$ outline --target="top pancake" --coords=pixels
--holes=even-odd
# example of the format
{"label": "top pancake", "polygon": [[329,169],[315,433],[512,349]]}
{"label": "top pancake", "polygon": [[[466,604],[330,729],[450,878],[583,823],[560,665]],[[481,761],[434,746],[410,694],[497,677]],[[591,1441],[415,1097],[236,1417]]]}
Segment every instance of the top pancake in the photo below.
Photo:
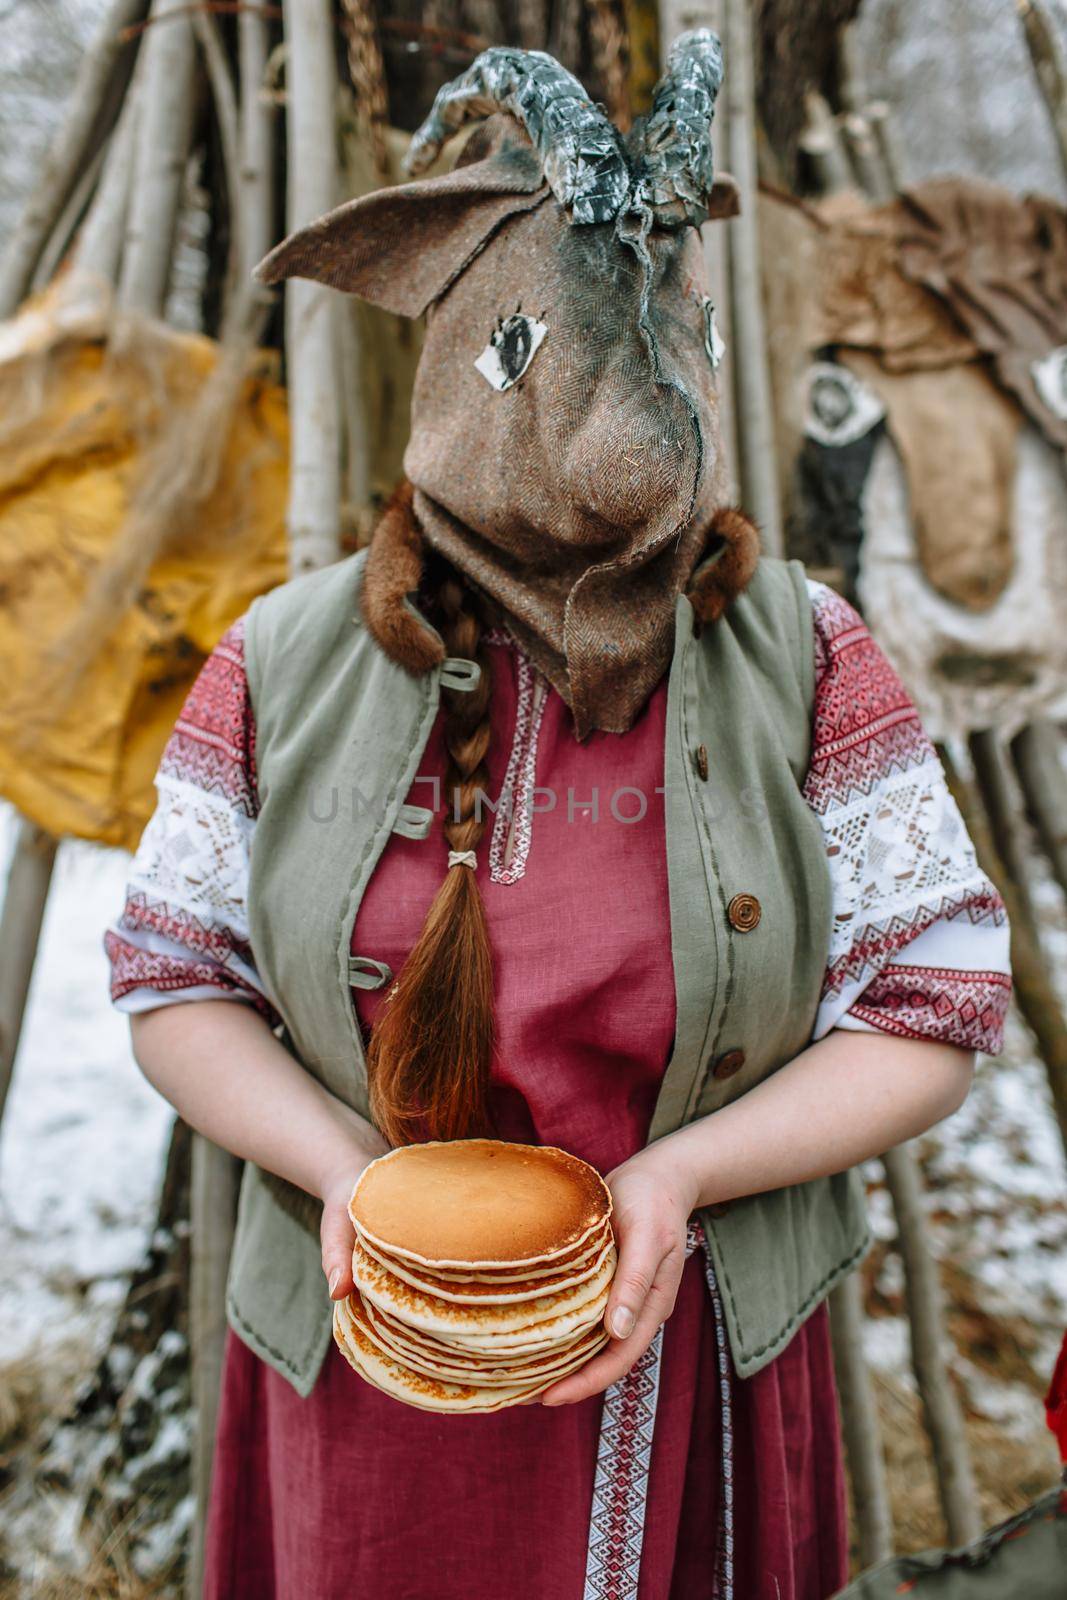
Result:
{"label": "top pancake", "polygon": [[348,1207],[355,1227],[371,1243],[401,1258],[438,1267],[488,1267],[546,1261],[572,1250],[603,1225],[611,1210],[610,1194],[596,1170],[559,1148],[477,1139],[404,1146],[371,1163],[360,1177]]}

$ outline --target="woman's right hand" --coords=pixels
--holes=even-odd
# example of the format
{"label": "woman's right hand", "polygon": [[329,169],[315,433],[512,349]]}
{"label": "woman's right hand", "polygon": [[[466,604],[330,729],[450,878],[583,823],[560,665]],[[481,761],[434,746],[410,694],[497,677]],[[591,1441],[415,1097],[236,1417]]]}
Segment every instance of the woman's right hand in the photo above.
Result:
{"label": "woman's right hand", "polygon": [[353,1291],[352,1261],[355,1233],[348,1211],[348,1204],[357,1180],[367,1165],[390,1148],[382,1139],[380,1149],[361,1148],[353,1151],[352,1158],[327,1177],[322,1186],[323,1210],[320,1229],[322,1267],[326,1277],[331,1300],[341,1300]]}

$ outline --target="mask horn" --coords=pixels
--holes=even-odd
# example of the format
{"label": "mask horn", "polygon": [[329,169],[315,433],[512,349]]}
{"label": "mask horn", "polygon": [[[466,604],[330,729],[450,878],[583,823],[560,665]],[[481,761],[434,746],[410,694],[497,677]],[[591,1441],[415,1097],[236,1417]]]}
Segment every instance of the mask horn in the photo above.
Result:
{"label": "mask horn", "polygon": [[419,174],[433,161],[448,138],[469,120],[503,110],[522,123],[539,156],[546,181],[559,203],[569,211],[573,222],[581,224],[612,221],[627,204],[632,178],[621,136],[572,75],[545,52],[493,47],[483,52],[461,76],[440,88],[430,114],[413,138],[405,163],[409,174]]}

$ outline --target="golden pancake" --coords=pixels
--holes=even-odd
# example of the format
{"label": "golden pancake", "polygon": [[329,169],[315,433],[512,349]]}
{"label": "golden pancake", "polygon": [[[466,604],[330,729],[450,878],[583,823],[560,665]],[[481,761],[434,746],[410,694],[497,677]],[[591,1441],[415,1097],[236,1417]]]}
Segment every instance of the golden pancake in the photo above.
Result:
{"label": "golden pancake", "polygon": [[361,1305],[363,1315],[361,1321],[362,1331],[380,1351],[399,1364],[427,1376],[462,1385],[499,1388],[550,1378],[555,1381],[581,1366],[604,1345],[607,1339],[606,1332],[586,1334],[562,1349],[519,1364],[482,1363],[460,1356],[452,1364],[443,1364],[433,1356],[427,1356],[393,1341],[389,1333],[374,1321],[372,1304],[364,1301]]}
{"label": "golden pancake", "polygon": [[[582,1308],[606,1293],[614,1273],[617,1255],[612,1244],[594,1275],[573,1287],[512,1304],[460,1304],[403,1282],[370,1256],[357,1239],[353,1252],[353,1278],[362,1294],[406,1324],[436,1334],[499,1336],[515,1338],[517,1329],[523,1333],[541,1323],[561,1323],[570,1316],[572,1328],[587,1320],[582,1314]],[[530,1337],[542,1337],[534,1331]]]}
{"label": "golden pancake", "polygon": [[554,1261],[586,1242],[611,1216],[611,1196],[601,1177],[588,1164],[555,1147],[511,1144],[494,1140],[478,1139],[403,1146],[370,1163],[358,1179],[348,1208],[357,1233],[388,1254],[424,1266],[446,1268],[495,1268]]}
{"label": "golden pancake", "polygon": [[459,1368],[473,1377],[480,1371],[494,1369],[521,1371],[526,1368],[559,1359],[606,1336],[602,1321],[575,1331],[541,1349],[501,1350],[497,1348],[473,1351],[437,1340],[431,1336],[406,1328],[360,1296],[369,1325],[401,1356],[416,1358],[437,1368]]}
{"label": "golden pancake", "polygon": [[460,1282],[441,1278],[429,1269],[419,1269],[381,1252],[366,1239],[361,1237],[359,1243],[365,1254],[407,1285],[441,1299],[467,1305],[509,1304],[526,1301],[565,1291],[592,1278],[601,1270],[608,1254],[614,1247],[612,1239],[602,1241],[596,1253],[581,1256],[568,1270],[554,1273],[542,1271],[540,1275],[509,1282],[470,1279]]}
{"label": "golden pancake", "polygon": [[373,1385],[392,1397],[421,1409],[438,1412],[489,1412],[501,1409],[547,1388],[554,1379],[527,1384],[490,1388],[448,1383],[415,1372],[388,1357],[376,1347],[366,1333],[358,1299],[336,1302],[334,1312],[334,1337],[343,1354],[356,1371]]}
{"label": "golden pancake", "polygon": [[562,1275],[584,1266],[596,1259],[613,1234],[608,1220],[579,1245],[545,1262],[523,1263],[509,1267],[449,1269],[409,1261],[384,1247],[369,1241],[363,1233],[358,1234],[369,1253],[396,1273],[399,1266],[407,1266],[409,1270],[426,1274],[442,1284],[497,1283],[505,1285],[519,1284],[549,1271]]}

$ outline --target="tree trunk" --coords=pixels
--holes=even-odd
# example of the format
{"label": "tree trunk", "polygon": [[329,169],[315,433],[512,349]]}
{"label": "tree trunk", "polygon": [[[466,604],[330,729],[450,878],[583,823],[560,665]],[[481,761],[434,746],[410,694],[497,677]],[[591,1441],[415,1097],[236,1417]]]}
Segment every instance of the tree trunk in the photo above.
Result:
{"label": "tree trunk", "polygon": [[162,315],[170,274],[175,230],[192,130],[196,55],[193,29],[183,0],[154,0],[137,72],[140,83],[142,115],[140,121],[118,298],[121,309],[156,316]]}
{"label": "tree trunk", "polygon": [[57,840],[24,818],[19,822],[0,919],[0,1121],[3,1113],[12,1077],[57,848]]}
{"label": "tree trunk", "polygon": [[[291,440],[288,522],[290,569],[294,575],[328,565],[340,554],[340,418],[337,361],[337,310],[334,291],[317,283],[292,278],[286,285],[286,340]],[[287,133],[288,165],[287,230],[299,228],[333,207],[337,198],[335,139],[336,82],[332,14],[328,0],[284,0],[284,23],[288,52],[288,100]]]}
{"label": "tree trunk", "polygon": [[724,0],[726,73],[724,88],[731,168],[740,190],[741,213],[727,224],[733,299],[734,376],[736,388],[736,426],[742,502],[759,525],[764,552],[773,557],[784,553],[777,461],[763,308],[758,229],[752,39],[749,0]]}
{"label": "tree trunk", "polygon": [[836,1380],[841,1410],[842,1428],[858,1538],[860,1567],[866,1568],[886,1559],[892,1552],[892,1521],[885,1462],[876,1405],[863,1347],[864,1316],[860,1273],[852,1272],[830,1295],[831,1328]]}
{"label": "tree trunk", "polygon": [[141,20],[146,0],[114,0],[95,39],[82,61],[63,123],[0,262],[0,317],[11,316],[28,290],[37,261],[82,172],[105,133],[100,124],[114,90],[116,75],[124,71],[122,57],[136,47],[121,40],[121,30]]}
{"label": "tree trunk", "polygon": [[931,1444],[939,1495],[951,1545],[963,1545],[977,1538],[983,1529],[962,1416],[944,1356],[945,1335],[942,1298],[937,1266],[928,1243],[919,1171],[910,1147],[904,1145],[886,1153],[882,1160],[897,1219],[899,1245],[905,1272],[905,1291],[913,1362],[926,1428]]}

